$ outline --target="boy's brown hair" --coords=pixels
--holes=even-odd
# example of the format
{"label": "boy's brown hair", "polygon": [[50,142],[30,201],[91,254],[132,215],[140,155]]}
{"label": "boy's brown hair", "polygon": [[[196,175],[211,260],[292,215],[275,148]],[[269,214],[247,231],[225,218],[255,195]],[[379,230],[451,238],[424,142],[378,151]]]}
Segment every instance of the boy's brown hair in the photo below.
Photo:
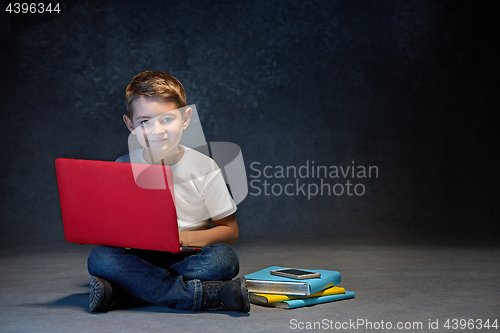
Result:
{"label": "boy's brown hair", "polygon": [[173,76],[160,71],[146,71],[139,74],[134,77],[127,87],[125,97],[127,110],[126,111],[126,116],[132,119],[133,113],[132,102],[141,96],[155,98],[171,98],[175,100],[179,108],[186,107],[186,94],[183,86],[180,81]]}

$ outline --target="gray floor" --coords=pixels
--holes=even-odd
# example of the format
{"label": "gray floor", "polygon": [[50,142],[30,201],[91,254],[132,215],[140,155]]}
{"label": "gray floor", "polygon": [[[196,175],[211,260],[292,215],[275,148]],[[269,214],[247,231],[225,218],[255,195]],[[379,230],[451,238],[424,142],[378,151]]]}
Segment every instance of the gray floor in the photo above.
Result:
{"label": "gray floor", "polygon": [[[400,331],[419,331],[448,332],[457,330],[443,328],[447,319],[491,319],[499,319],[500,309],[500,248],[491,246],[454,245],[442,246],[402,245],[361,245],[355,242],[338,244],[303,242],[274,242],[262,240],[258,242],[240,242],[235,245],[240,257],[242,275],[273,265],[338,270],[342,275],[342,286],[357,293],[354,299],[291,310],[268,308],[253,305],[249,314],[241,314],[226,312],[194,313],[153,306],[95,314],[87,313],[89,275],[86,270],[86,258],[92,247],[65,243],[40,246],[20,250],[13,247],[6,248],[0,257],[0,332],[254,332],[310,331],[297,326],[317,322],[325,324],[340,322],[345,324],[359,320],[372,323],[373,330],[364,324],[347,330],[328,329],[328,331],[375,331],[378,325],[401,322],[411,325],[421,322],[423,328]],[[429,322],[439,321],[439,330],[429,330]],[[499,330],[475,329],[474,332],[490,332]]]}

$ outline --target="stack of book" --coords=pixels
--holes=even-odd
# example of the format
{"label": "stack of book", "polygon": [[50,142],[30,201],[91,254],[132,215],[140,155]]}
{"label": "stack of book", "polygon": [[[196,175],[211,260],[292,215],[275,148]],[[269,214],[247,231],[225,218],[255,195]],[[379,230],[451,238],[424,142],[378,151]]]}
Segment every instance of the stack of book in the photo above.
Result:
{"label": "stack of book", "polygon": [[260,305],[290,309],[351,298],[355,296],[354,292],[347,291],[343,288],[336,286],[340,283],[341,277],[340,273],[336,271],[324,270],[307,270],[309,271],[322,274],[320,278],[312,278],[299,280],[270,274],[271,270],[283,269],[284,267],[272,266],[245,276],[251,303]]}

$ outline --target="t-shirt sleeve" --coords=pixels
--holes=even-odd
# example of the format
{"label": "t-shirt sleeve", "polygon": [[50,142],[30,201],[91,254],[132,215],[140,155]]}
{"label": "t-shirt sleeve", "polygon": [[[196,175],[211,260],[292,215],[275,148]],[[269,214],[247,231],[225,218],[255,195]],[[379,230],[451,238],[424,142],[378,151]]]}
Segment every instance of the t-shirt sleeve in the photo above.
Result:
{"label": "t-shirt sleeve", "polygon": [[232,198],[228,190],[220,169],[218,169],[211,174],[207,179],[204,188],[204,195],[206,208],[213,220],[219,220],[232,214],[238,209]]}
{"label": "t-shirt sleeve", "polygon": [[114,161],[117,162],[128,163],[132,162],[130,160],[130,155],[128,154],[121,156],[117,159]]}

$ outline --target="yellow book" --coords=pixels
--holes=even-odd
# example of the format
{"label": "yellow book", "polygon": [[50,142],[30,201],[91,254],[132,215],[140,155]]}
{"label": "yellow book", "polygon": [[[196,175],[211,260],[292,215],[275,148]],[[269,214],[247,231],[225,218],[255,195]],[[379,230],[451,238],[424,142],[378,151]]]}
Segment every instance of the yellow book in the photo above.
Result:
{"label": "yellow book", "polygon": [[290,296],[279,294],[254,293],[249,294],[251,303],[264,305],[266,304],[285,301],[315,297],[331,295],[345,294],[345,288],[337,287],[333,286],[308,296]]}

